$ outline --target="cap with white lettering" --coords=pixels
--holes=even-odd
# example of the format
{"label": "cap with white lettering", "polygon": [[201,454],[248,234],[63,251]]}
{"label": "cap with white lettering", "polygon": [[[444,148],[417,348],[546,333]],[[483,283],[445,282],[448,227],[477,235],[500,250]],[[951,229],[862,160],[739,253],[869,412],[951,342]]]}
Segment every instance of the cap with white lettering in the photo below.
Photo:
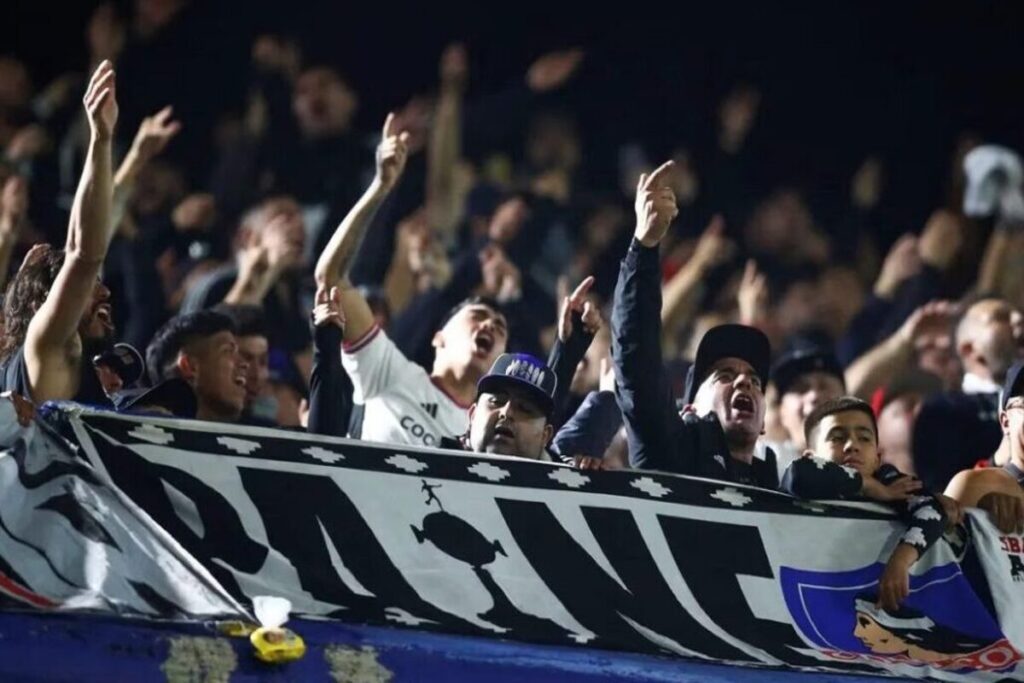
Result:
{"label": "cap with white lettering", "polygon": [[500,355],[489,371],[478,383],[478,395],[485,392],[489,393],[511,386],[523,388],[535,399],[545,415],[550,416],[554,406],[554,397],[557,385],[557,378],[552,370],[541,360],[529,354],[521,353],[510,353]]}

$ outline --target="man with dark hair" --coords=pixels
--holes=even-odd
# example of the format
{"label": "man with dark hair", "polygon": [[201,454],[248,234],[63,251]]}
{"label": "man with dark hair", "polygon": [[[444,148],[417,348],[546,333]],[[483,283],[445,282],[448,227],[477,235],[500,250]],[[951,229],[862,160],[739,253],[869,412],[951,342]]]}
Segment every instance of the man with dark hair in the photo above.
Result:
{"label": "man with dark hair", "polygon": [[775,489],[779,482],[774,454],[769,450],[765,460],[753,457],[757,441],[764,428],[765,402],[763,390],[769,371],[770,346],[767,337],[755,328],[743,325],[720,325],[709,330],[702,339],[687,380],[684,415],[678,414],[662,366],[661,340],[661,274],[658,247],[677,211],[675,197],[669,181],[672,161],[640,177],[635,205],[637,223],[634,238],[621,265],[612,314],[612,348],[619,402],[627,429],[631,462],[634,467],[665,470]]}
{"label": "man with dark hair", "polygon": [[1001,392],[999,423],[1008,444],[1009,461],[1001,467],[990,467],[963,471],[954,476],[946,490],[947,494],[966,506],[977,506],[989,512],[994,523],[1005,533],[1021,533],[1024,529],[1024,362],[1018,362],[1007,371],[1004,386]]}
{"label": "man with dark hair", "polygon": [[544,362],[529,354],[501,354],[490,370],[478,383],[477,398],[469,408],[469,432],[458,441],[445,439],[443,446],[468,450],[480,453],[507,455],[537,460],[552,460],[547,450],[555,431],[551,421],[555,405],[557,381],[555,374]]}
{"label": "man with dark hair", "polygon": [[909,593],[908,572],[914,563],[941,535],[947,521],[959,523],[960,507],[948,498],[927,493],[918,479],[903,474],[892,465],[882,464],[875,415],[869,404],[855,397],[841,397],[823,403],[813,410],[805,422],[804,431],[808,449],[805,456],[796,460],[787,468],[782,481],[782,489],[802,498],[826,499],[863,497],[895,505],[906,523],[907,529],[891,555],[879,582],[879,605],[888,610],[896,610]]}
{"label": "man with dark hair", "polygon": [[118,114],[114,69],[106,60],[94,72],[83,100],[91,133],[85,164],[72,207],[65,248],[61,251],[45,244],[33,246],[5,292],[3,313],[4,327],[0,343],[0,383],[3,389],[13,391],[39,404],[49,400],[71,400],[110,405],[90,360],[111,345],[114,329],[109,301],[110,291],[98,280],[112,235],[111,208],[113,187],[111,150],[113,133]]}
{"label": "man with dark hair", "polygon": [[273,397],[266,391],[270,375],[270,350],[266,322],[263,309],[259,306],[221,304],[213,309],[232,318],[240,358],[247,365],[245,406],[240,422],[256,426],[276,426],[277,405]]}
{"label": "man with dark hair", "polygon": [[508,337],[507,321],[497,304],[487,299],[468,299],[453,307],[431,340],[436,356],[430,372],[406,358],[378,325],[365,299],[349,280],[348,274],[359,244],[375,212],[397,183],[405,166],[407,136],[395,129],[393,114],[384,124],[382,141],[377,152],[377,173],[371,185],[338,227],[317,263],[315,271],[318,289],[329,292],[333,286],[339,289],[344,320],[344,366],[354,386],[355,402],[362,405],[364,413],[359,436],[365,440],[433,446],[439,446],[443,437],[455,437],[465,430],[465,412],[476,398],[476,384],[505,350]]}
{"label": "man with dark hair", "polygon": [[771,381],[775,388],[775,407],[781,424],[788,438],[779,442],[762,442],[776,453],[780,475],[792,461],[801,456],[806,447],[804,428],[806,417],[821,403],[842,396],[845,390],[845,381],[841,365],[832,351],[818,347],[796,348],[782,355],[771,368]]}
{"label": "man with dark hair", "polygon": [[232,319],[225,314],[209,310],[174,317],[159,330],[147,349],[147,361],[151,382],[155,384],[174,377],[184,379],[195,391],[197,402],[196,418],[204,420],[235,423],[239,421],[245,405],[247,364],[241,359]]}

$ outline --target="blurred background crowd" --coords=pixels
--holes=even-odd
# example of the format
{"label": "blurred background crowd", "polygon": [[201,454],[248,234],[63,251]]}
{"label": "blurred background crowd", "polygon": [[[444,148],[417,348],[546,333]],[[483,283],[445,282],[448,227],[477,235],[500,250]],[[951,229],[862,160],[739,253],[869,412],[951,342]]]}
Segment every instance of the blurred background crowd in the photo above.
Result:
{"label": "blurred background crowd", "polygon": [[[927,4],[772,7],[762,5],[689,7],[660,19],[626,6],[620,16],[477,6],[453,17],[433,8],[364,7],[299,0],[287,3],[136,0],[62,5],[18,2],[6,12],[0,54],[0,275],[6,280],[34,242],[62,243],[89,133],[80,99],[90,72],[104,59],[117,65],[120,114],[115,145],[117,234],[103,270],[121,339],[143,349],[167,318],[224,300],[239,273],[265,271],[270,352],[258,390],[275,393],[278,425],[298,424],[311,358],[308,315],[313,303],[312,263],[372,177],[381,121],[390,110],[410,139],[405,180],[376,216],[351,273],[379,318],[410,358],[430,367],[430,340],[407,337],[409,312],[437,319],[445,310],[414,308],[423,295],[442,290],[474,263],[479,290],[505,303],[523,302],[508,348],[543,354],[554,339],[558,300],[582,278],[595,275],[594,298],[606,307],[633,230],[632,200],[637,177],[667,158],[675,161],[672,184],[681,211],[662,247],[665,294],[663,351],[678,396],[695,343],[709,326],[735,319],[764,329],[778,354],[807,344],[836,351],[850,392],[899,411],[883,428],[883,446],[912,473],[910,438],[922,400],[962,388],[965,366],[954,332],[968,302],[986,294],[1017,309],[1024,305],[1024,232],[998,215],[973,219],[963,215],[964,155],[984,142],[1024,150],[1024,93],[1019,75],[1024,9],[991,4],[948,8]],[[573,387],[578,395],[597,388],[608,337],[599,335]],[[855,362],[895,336],[914,349],[896,365]],[[1007,334],[1020,345],[1020,320],[1006,313]],[[787,439],[777,416],[768,436]]]}

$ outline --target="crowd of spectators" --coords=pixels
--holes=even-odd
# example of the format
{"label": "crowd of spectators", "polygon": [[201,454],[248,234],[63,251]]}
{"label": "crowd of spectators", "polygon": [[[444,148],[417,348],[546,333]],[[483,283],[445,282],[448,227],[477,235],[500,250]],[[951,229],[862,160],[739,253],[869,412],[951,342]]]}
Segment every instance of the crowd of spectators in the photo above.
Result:
{"label": "crowd of spectators", "polygon": [[[555,51],[524,65],[521,83],[475,98],[467,85],[473,56],[456,43],[439,54],[437,87],[388,113],[377,134],[353,126],[360,96],[337,66],[304,58],[301,46],[286,36],[262,35],[252,45],[244,111],[195,116],[158,102],[126,130],[120,105],[141,106],[122,83],[120,64],[138,70],[132,51],[154,48],[187,17],[187,2],[144,2],[129,22],[110,4],[99,5],[88,24],[89,77],[68,75],[35,89],[22,62],[0,57],[0,276],[5,281],[0,376],[3,388],[35,402],[73,400],[120,410],[161,412],[213,421],[297,429],[369,440],[567,462],[584,469],[645,468],[692,474],[815,497],[863,496],[901,505],[909,524],[881,587],[883,604],[894,607],[905,595],[908,568],[961,512],[955,498],[987,507],[1006,528],[1022,522],[1024,443],[1020,362],[1024,355],[1024,205],[1020,158],[995,145],[965,144],[952,162],[956,201],[938,201],[930,218],[888,246],[870,226],[885,179],[879,159],[868,157],[850,181],[849,208],[837,229],[820,225],[805,194],[783,183],[750,197],[743,180],[762,97],[756,86],[739,85],[725,97],[714,127],[696,133],[715,143],[701,168],[681,145],[660,165],[635,146],[620,154],[617,183],[602,187],[591,183],[585,145],[572,113],[548,98],[570,83],[588,57],[583,49]],[[203,168],[188,167],[169,151],[184,140],[210,139]],[[697,203],[719,211],[702,230],[683,229]],[[206,125],[207,138],[185,133]]]}

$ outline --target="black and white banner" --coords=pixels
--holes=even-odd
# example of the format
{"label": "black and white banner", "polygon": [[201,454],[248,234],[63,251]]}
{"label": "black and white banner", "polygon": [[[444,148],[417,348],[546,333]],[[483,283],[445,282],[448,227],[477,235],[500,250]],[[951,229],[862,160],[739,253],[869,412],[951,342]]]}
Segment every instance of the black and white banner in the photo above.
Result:
{"label": "black and white banner", "polygon": [[[973,557],[963,538],[940,541],[914,568],[909,599],[896,615],[875,608],[878,577],[902,529],[896,517],[879,506],[798,501],[785,495],[698,479],[636,471],[586,473],[550,464],[371,444],[278,431],[170,420],[133,418],[78,409],[54,414],[101,481],[109,481],[143,512],[123,506],[108,515],[136,515],[180,544],[181,556],[194,558],[218,588],[239,601],[266,594],[290,598],[296,612],[354,621],[520,640],[674,655],[736,664],[889,673],[946,680],[1007,680],[1023,676],[1024,620],[1019,615],[1024,585],[1010,572],[992,570],[991,551],[1003,544],[984,520],[972,519],[971,532],[981,537],[983,572],[963,569],[959,559]],[[174,594],[165,587],[179,576],[152,577],[168,600],[196,600],[194,583]],[[147,550],[139,549],[138,563],[116,569],[130,575],[149,574]],[[1017,612],[993,605],[987,583],[1001,603],[1016,597]]]}
{"label": "black and white banner", "polygon": [[93,469],[74,454],[72,446],[39,422],[22,429],[17,423],[11,401],[0,401],[0,522],[0,594],[9,601],[42,609],[100,610],[131,615],[167,618],[190,618],[245,614],[245,610],[211,575],[162,530],[147,519],[128,498],[101,480]]}

